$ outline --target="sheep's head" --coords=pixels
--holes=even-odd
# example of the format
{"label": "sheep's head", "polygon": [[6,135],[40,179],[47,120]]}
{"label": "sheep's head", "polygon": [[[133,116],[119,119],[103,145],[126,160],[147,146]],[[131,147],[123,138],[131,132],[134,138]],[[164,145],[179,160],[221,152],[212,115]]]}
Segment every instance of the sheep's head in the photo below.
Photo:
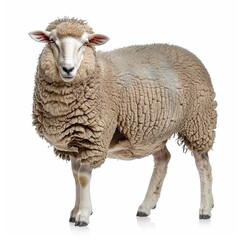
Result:
{"label": "sheep's head", "polygon": [[52,29],[48,31],[33,31],[29,33],[30,37],[35,40],[42,43],[49,43],[53,54],[59,74],[63,81],[68,82],[73,81],[81,65],[81,63],[84,57],[84,53],[87,47],[105,44],[109,39],[107,36],[100,34],[88,33],[90,28],[82,27],[78,25],[67,22],[63,22]]}

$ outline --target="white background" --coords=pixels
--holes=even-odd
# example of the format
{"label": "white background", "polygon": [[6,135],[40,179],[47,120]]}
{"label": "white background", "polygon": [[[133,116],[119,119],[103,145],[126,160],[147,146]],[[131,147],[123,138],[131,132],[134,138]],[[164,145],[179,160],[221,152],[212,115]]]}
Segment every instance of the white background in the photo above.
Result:
{"label": "white background", "polygon": [[[1,65],[1,123],[1,161],[4,165],[1,170],[3,200],[1,214],[2,222],[0,230],[5,239],[104,239],[109,236],[117,238],[182,239],[209,239],[218,236],[228,239],[235,239],[240,225],[237,221],[237,203],[239,196],[235,190],[238,186],[239,165],[235,160],[236,135],[235,62],[236,46],[237,11],[235,1],[156,1],[152,0],[140,1],[73,0],[59,1],[34,1],[24,0],[20,1],[6,0],[1,8],[1,51],[4,55]],[[200,187],[198,175],[193,158],[190,153],[184,154],[174,138],[169,141],[168,146],[172,156],[160,199],[157,207],[148,218],[136,218],[135,214],[144,197],[151,175],[153,164],[151,156],[144,159],[129,162],[108,159],[101,168],[94,170],[91,188],[94,214],[90,217],[90,225],[85,228],[76,227],[68,223],[69,214],[74,204],[74,183],[69,164],[56,158],[51,147],[37,136],[31,122],[32,100],[35,73],[38,57],[44,45],[31,40],[27,33],[32,30],[45,29],[51,21],[66,16],[86,19],[95,32],[110,36],[110,41],[99,49],[108,50],[133,44],[158,43],[168,43],[182,46],[195,53],[203,62],[209,71],[217,96],[218,110],[217,138],[210,156],[213,172],[213,190],[215,202],[211,220],[203,221],[198,220],[198,210],[200,203]]]}

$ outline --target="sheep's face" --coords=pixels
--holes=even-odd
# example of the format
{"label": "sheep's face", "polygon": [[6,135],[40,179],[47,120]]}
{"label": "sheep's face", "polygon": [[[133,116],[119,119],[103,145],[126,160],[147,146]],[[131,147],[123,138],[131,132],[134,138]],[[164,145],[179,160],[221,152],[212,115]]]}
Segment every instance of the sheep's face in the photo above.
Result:
{"label": "sheep's face", "polygon": [[68,82],[73,81],[81,65],[81,63],[84,57],[85,48],[91,46],[100,45],[105,43],[110,39],[106,36],[101,34],[89,34],[85,32],[80,36],[76,36],[66,35],[63,36],[58,34],[55,29],[50,32],[46,31],[35,31],[28,33],[35,41],[42,42],[50,44],[59,74],[63,81]]}

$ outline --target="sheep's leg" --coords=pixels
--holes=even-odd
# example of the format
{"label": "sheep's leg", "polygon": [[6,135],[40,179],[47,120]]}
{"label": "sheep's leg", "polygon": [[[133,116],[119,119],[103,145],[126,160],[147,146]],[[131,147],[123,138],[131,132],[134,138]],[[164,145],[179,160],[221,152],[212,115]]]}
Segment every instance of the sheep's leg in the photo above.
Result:
{"label": "sheep's leg", "polygon": [[71,159],[72,163],[72,169],[76,185],[76,195],[75,206],[71,213],[70,220],[70,222],[75,222],[75,226],[84,226],[88,225],[89,221],[89,218],[92,213],[92,208],[90,192],[90,183],[92,170],[89,166],[85,165],[82,165],[78,163],[73,159]]}
{"label": "sheep's leg", "polygon": [[138,209],[137,216],[142,217],[148,216],[150,213],[151,209],[154,209],[160,196],[162,185],[167,172],[167,166],[170,159],[170,154],[166,147],[165,148],[153,154],[155,164],[153,172],[147,192],[145,198],[143,202]]}
{"label": "sheep's leg", "polygon": [[71,158],[71,162],[72,172],[74,177],[75,183],[75,188],[76,194],[75,201],[75,205],[72,211],[71,212],[69,221],[71,222],[75,222],[75,218],[77,213],[78,213],[80,204],[80,186],[78,178],[78,173],[80,169],[80,163],[76,162],[75,159]]}
{"label": "sheep's leg", "polygon": [[84,226],[88,225],[89,221],[89,218],[92,213],[92,208],[90,192],[90,183],[92,170],[89,166],[85,165],[84,165],[82,166],[81,166],[78,172],[78,180],[80,188],[80,201],[78,213],[76,214],[75,221],[75,226]]}
{"label": "sheep's leg", "polygon": [[199,211],[199,218],[202,219],[209,219],[211,216],[211,211],[213,207],[214,203],[213,204],[212,185],[212,178],[211,167],[209,161],[208,154],[206,153],[199,154],[199,153],[193,151],[194,156],[195,158],[195,162],[200,176],[201,190],[201,203]]}

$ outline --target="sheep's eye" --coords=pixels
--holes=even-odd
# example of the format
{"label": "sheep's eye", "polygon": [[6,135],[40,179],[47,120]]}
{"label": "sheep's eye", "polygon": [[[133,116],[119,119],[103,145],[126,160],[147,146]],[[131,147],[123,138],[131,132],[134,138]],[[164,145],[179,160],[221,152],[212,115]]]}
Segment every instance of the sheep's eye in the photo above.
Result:
{"label": "sheep's eye", "polygon": [[60,50],[59,47],[54,40],[51,39],[50,42],[51,43],[55,45],[57,47],[58,51]]}
{"label": "sheep's eye", "polygon": [[83,46],[87,46],[84,44],[80,46],[78,50],[78,53],[80,51]]}
{"label": "sheep's eye", "polygon": [[78,52],[80,52],[80,50],[81,50],[83,46],[87,46],[87,42],[85,43],[79,47]]}
{"label": "sheep's eye", "polygon": [[52,40],[51,43],[56,44],[56,42]]}

